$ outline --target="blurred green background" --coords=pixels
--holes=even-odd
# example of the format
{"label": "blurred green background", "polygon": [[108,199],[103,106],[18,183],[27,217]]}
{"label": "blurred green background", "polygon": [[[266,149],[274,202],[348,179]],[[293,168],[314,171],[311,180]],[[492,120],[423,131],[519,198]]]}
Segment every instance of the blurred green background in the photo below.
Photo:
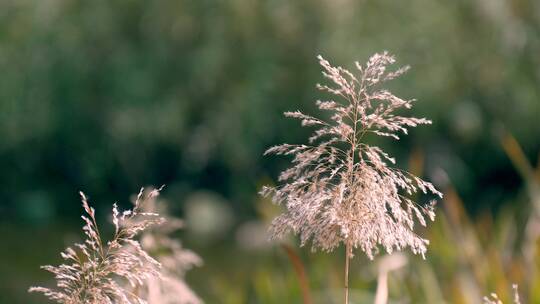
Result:
{"label": "blurred green background", "polygon": [[[105,226],[112,202],[127,204],[129,195],[146,185],[166,185],[163,195],[177,215],[185,218],[188,224],[180,238],[204,258],[205,266],[191,271],[186,280],[207,303],[300,303],[300,290],[292,267],[282,248],[265,242],[264,225],[277,210],[256,194],[261,185],[273,182],[288,160],[261,155],[268,146],[281,142],[303,142],[310,131],[281,116],[283,111],[301,109],[315,114],[314,100],[326,97],[314,89],[322,79],[315,55],[321,54],[335,64],[351,68],[354,61],[364,62],[372,53],[387,50],[396,55],[399,63],[412,65],[411,71],[390,86],[399,97],[419,99],[412,114],[432,118],[434,125],[415,129],[400,142],[380,141],[404,168],[415,168],[447,193],[435,224],[426,233],[433,243],[427,262],[412,256],[406,270],[390,281],[391,297],[398,303],[472,303],[475,296],[508,287],[504,278],[526,279],[523,292],[533,303],[540,283],[520,270],[524,244],[536,245],[536,239],[526,243],[525,222],[534,211],[535,168],[540,156],[540,2],[532,0],[457,0],[453,1],[253,0],[149,0],[1,0],[0,5],[0,227],[0,303],[45,303],[44,297],[25,293],[30,285],[53,283],[49,274],[39,269],[39,265],[60,263],[58,252],[81,236],[78,190],[88,193]],[[305,263],[314,296],[321,303],[339,303],[343,252],[328,255],[295,248]],[[353,301],[368,301],[375,289],[377,271],[361,255],[353,261]],[[504,264],[496,274],[492,266],[479,270],[462,260],[470,248],[487,250]],[[466,290],[471,281],[477,281],[477,291]],[[479,257],[485,264],[488,254],[483,252]],[[496,247],[504,243],[509,252]]]}

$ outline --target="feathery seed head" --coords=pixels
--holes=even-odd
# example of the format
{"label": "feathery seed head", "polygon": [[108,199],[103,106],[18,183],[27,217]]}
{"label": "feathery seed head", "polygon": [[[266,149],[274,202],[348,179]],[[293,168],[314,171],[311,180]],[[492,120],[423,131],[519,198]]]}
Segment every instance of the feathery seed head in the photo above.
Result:
{"label": "feathery seed head", "polygon": [[272,197],[273,201],[284,206],[287,211],[274,219],[270,229],[272,238],[279,238],[291,231],[300,236],[301,246],[311,242],[312,248],[330,251],[344,243],[360,249],[372,260],[380,246],[390,253],[394,250],[401,250],[409,247],[413,253],[424,256],[428,242],[413,231],[415,222],[426,225],[426,218],[434,220],[433,204],[421,207],[408,196],[420,191],[443,197],[432,184],[405,171],[393,167],[395,160],[381,149],[364,143],[361,139],[370,134],[398,139],[401,132],[406,135],[409,128],[431,123],[429,119],[401,116],[394,112],[401,108],[410,109],[414,100],[404,100],[379,86],[385,82],[400,76],[407,71],[407,66],[388,72],[388,67],[396,61],[388,52],[372,55],[365,66],[356,63],[357,72],[353,73],[341,67],[334,67],[321,56],[317,57],[329,84],[317,84],[318,89],[334,95],[335,99],[315,102],[319,110],[331,112],[330,119],[324,119],[305,114],[299,111],[285,113],[286,117],[300,119],[302,126],[316,127],[309,141],[309,145],[299,144],[282,144],[269,148],[264,154],[291,155],[293,165],[278,176],[281,183],[278,187],[263,187],[260,194]]}
{"label": "feathery seed head", "polygon": [[159,195],[159,190],[144,197],[142,189],[133,209],[126,211],[120,212],[116,204],[113,205],[113,223],[115,227],[113,238],[105,244],[102,240],[95,216],[95,210],[90,205],[86,196],[80,191],[83,208],[86,214],[81,217],[85,223],[83,230],[86,238],[82,244],[75,244],[76,250],[70,247],[60,254],[67,263],[57,266],[43,266],[42,268],[54,274],[58,289],[52,289],[41,287],[30,287],[29,292],[41,292],[52,301],[65,304],[80,304],[84,303],[97,304],[119,304],[146,303],[143,299],[125,287],[126,284],[132,287],[140,286],[148,279],[160,276],[160,263],[146,253],[135,238],[140,232],[155,224],[163,223],[163,219],[156,213],[141,212],[143,204]]}

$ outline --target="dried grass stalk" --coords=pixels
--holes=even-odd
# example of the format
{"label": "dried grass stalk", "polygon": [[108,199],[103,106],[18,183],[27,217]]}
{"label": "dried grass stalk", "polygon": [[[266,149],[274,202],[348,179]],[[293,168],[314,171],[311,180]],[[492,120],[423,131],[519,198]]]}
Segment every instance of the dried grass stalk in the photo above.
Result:
{"label": "dried grass stalk", "polygon": [[160,188],[146,193],[141,189],[132,209],[120,212],[115,203],[112,210],[113,216],[114,234],[111,240],[105,243],[99,231],[95,216],[95,210],[90,205],[86,196],[81,192],[82,203],[85,213],[82,217],[85,223],[83,230],[86,237],[84,242],[68,248],[60,254],[67,263],[57,266],[43,266],[42,268],[54,274],[58,289],[53,289],[42,287],[31,287],[29,291],[42,293],[52,301],[65,304],[118,304],[147,303],[132,290],[142,286],[147,280],[160,276],[161,264],[144,251],[139,242],[135,239],[138,234],[153,225],[162,223],[163,219],[156,213],[146,212],[142,209],[143,204],[159,195]]}
{"label": "dried grass stalk", "polygon": [[329,85],[317,85],[318,89],[329,93],[336,98],[315,102],[319,109],[330,113],[329,119],[312,116],[298,111],[286,112],[285,116],[301,120],[302,125],[316,128],[307,144],[282,144],[270,148],[264,153],[292,156],[292,166],[282,172],[279,178],[281,185],[274,187],[263,187],[260,194],[272,197],[274,202],[283,205],[287,211],[275,218],[271,226],[271,238],[281,238],[289,232],[299,235],[302,246],[310,242],[313,250],[331,251],[343,243],[346,248],[346,264],[345,279],[347,287],[349,258],[353,257],[353,251],[359,248],[372,260],[380,245],[389,253],[409,247],[413,253],[424,256],[429,242],[412,231],[416,222],[426,226],[426,218],[434,220],[433,203],[421,207],[409,197],[418,191],[443,196],[432,184],[410,173],[392,166],[396,161],[380,148],[365,143],[365,137],[369,135],[383,136],[398,140],[401,134],[406,134],[409,128],[431,123],[429,119],[401,116],[395,112],[401,109],[411,109],[414,100],[405,100],[382,88],[382,84],[403,74],[409,67],[403,67],[389,72],[388,67],[396,61],[387,51],[372,56],[364,66],[356,62],[356,71],[353,73],[341,67],[335,67],[322,57],[318,57],[325,78],[329,81]]}

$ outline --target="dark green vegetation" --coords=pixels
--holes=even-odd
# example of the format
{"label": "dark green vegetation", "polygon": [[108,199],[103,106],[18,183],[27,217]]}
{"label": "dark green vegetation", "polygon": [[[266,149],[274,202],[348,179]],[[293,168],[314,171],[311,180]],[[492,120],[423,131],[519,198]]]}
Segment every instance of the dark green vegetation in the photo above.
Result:
{"label": "dark green vegetation", "polygon": [[[0,227],[3,241],[0,247],[0,303],[40,303],[41,297],[25,295],[27,287],[49,278],[37,266],[58,261],[56,253],[78,236],[80,207],[76,191],[84,190],[100,210],[103,223],[113,201],[138,191],[139,186],[167,184],[163,196],[180,215],[206,214],[210,220],[198,220],[198,234],[187,231],[182,237],[207,261],[206,266],[187,275],[194,288],[209,303],[296,303],[300,295],[291,266],[279,248],[255,253],[239,249],[235,234],[244,222],[262,218],[268,212],[256,194],[261,184],[270,182],[285,165],[286,160],[262,157],[263,150],[274,143],[302,141],[309,132],[280,117],[283,110],[314,109],[313,99],[323,98],[312,85],[321,79],[315,55],[322,54],[336,64],[363,61],[372,53],[388,49],[402,63],[411,64],[412,70],[391,88],[402,97],[418,97],[414,115],[432,118],[434,126],[415,130],[397,145],[388,140],[378,143],[403,162],[412,157],[430,179],[444,188],[450,180],[473,219],[491,219],[500,226],[508,221],[508,211],[502,217],[500,210],[519,210],[518,215],[527,214],[529,206],[524,184],[501,147],[501,138],[507,130],[521,145],[527,158],[535,164],[540,150],[540,4],[533,0],[383,1],[320,0],[278,1],[176,1],[126,1],[0,0],[0,194]],[[339,258],[304,253],[315,290],[339,289],[341,279]],[[430,235],[435,248],[428,258],[434,273],[444,273],[450,266],[444,241],[437,250],[437,237]],[[350,287],[366,294],[374,290],[374,279],[367,274]],[[460,290],[450,290],[450,278],[443,278],[444,296]],[[500,288],[492,277],[485,285],[492,289]],[[229,210],[231,215],[218,208],[218,216],[209,215],[213,207]],[[201,222],[223,225],[216,228],[201,227]],[[359,258],[354,260],[353,267],[366,268]],[[203,200],[207,209],[194,208]]]}

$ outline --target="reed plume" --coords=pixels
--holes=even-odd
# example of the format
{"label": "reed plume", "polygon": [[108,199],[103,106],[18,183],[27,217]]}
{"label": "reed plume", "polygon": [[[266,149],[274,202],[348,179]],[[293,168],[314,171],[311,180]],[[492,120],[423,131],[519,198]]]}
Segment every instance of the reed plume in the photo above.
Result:
{"label": "reed plume", "polygon": [[203,263],[202,259],[194,252],[184,247],[179,239],[170,236],[185,226],[181,219],[172,216],[168,211],[166,202],[162,201],[150,200],[144,207],[145,212],[157,213],[161,215],[165,220],[162,224],[156,225],[144,231],[141,235],[140,241],[142,248],[158,261],[161,265],[159,278],[155,276],[148,279],[144,287],[138,288],[140,296],[147,300],[148,304],[202,304],[203,302],[188,285],[185,281],[185,273],[194,267],[201,266]]}
{"label": "reed plume", "polygon": [[318,57],[324,76],[330,84],[316,86],[320,90],[329,93],[335,98],[316,102],[318,109],[330,113],[329,119],[316,117],[297,111],[284,113],[286,117],[300,119],[302,126],[316,128],[307,144],[282,144],[270,148],[264,153],[292,156],[292,166],[281,173],[279,177],[280,186],[274,187],[263,187],[260,194],[272,197],[273,201],[284,206],[285,212],[273,220],[270,230],[271,238],[281,238],[289,232],[299,235],[302,246],[310,242],[313,250],[331,251],[343,243],[346,249],[345,272],[345,303],[348,303],[348,275],[349,261],[355,249],[360,249],[371,260],[378,253],[380,244],[388,253],[408,247],[416,254],[425,255],[429,241],[417,235],[414,231],[415,221],[426,226],[426,218],[434,220],[433,202],[424,206],[418,205],[410,196],[419,191],[428,194],[442,195],[432,184],[394,166],[396,160],[379,148],[365,143],[367,135],[383,136],[398,140],[401,134],[406,134],[409,128],[431,123],[429,119],[401,116],[395,112],[401,109],[411,109],[414,100],[401,99],[382,87],[384,83],[398,77],[407,71],[409,67],[402,67],[392,71],[387,70],[396,60],[389,54],[385,52],[373,55],[364,66],[357,62],[355,74],[341,67],[335,67],[322,57]]}
{"label": "reed plume", "polygon": [[[500,299],[496,293],[492,293],[488,296],[483,297],[483,303],[486,304],[503,304],[502,300],[500,300]],[[518,285],[513,283],[512,287],[513,291],[513,304],[521,304],[521,302],[518,290]]]}
{"label": "reed plume", "polygon": [[82,217],[85,223],[83,230],[86,237],[83,243],[79,243],[67,248],[60,256],[67,262],[58,266],[43,266],[42,268],[54,274],[56,280],[57,290],[43,287],[31,287],[28,291],[42,293],[54,302],[66,304],[118,304],[147,303],[132,290],[142,286],[148,279],[160,276],[160,263],[150,256],[141,246],[139,242],[135,239],[139,233],[156,224],[162,223],[163,219],[156,213],[146,212],[142,209],[145,202],[154,198],[159,195],[160,188],[146,193],[141,189],[132,209],[120,212],[115,203],[112,210],[114,229],[114,235],[110,241],[104,243],[97,224],[95,216],[95,209],[91,207],[86,196],[81,192],[82,203],[85,213]]}

